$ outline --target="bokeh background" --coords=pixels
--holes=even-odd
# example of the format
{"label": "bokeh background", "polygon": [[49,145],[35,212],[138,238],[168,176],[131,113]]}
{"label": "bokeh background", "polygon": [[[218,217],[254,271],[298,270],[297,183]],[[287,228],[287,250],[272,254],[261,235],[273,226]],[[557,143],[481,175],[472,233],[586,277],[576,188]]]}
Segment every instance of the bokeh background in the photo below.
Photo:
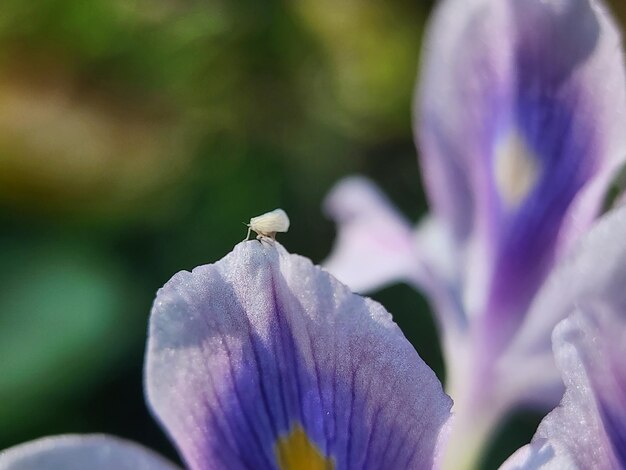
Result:
{"label": "bokeh background", "polygon": [[[244,237],[243,220],[280,206],[290,214],[293,228],[280,239],[287,248],[320,262],[330,250],[335,230],[320,209],[325,194],[340,177],[356,172],[372,177],[413,221],[426,210],[413,144],[410,109],[424,26],[434,1],[317,0],[1,0],[0,21],[0,448],[49,434],[104,432],[136,440],[176,460],[176,453],[149,414],[143,399],[142,372],[146,324],[154,293],[174,272],[217,260]],[[424,359],[443,380],[445,373],[428,304],[408,286],[389,287],[375,295],[391,312]],[[491,468],[531,437],[540,416],[529,413],[517,415],[499,435],[484,468]]]}

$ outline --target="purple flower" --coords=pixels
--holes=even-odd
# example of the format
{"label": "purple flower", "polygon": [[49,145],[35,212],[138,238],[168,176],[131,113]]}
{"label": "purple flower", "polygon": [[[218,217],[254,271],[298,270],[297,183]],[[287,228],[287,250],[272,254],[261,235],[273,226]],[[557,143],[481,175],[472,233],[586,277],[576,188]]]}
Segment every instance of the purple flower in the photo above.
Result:
{"label": "purple flower", "polygon": [[[179,451],[182,459],[189,469],[333,469],[432,468],[437,460],[438,439],[448,419],[451,403],[433,372],[422,361],[383,307],[375,302],[351,293],[348,288],[303,257],[288,254],[281,245],[251,241],[238,244],[233,252],[219,262],[176,274],[158,293],[151,316],[146,357],[145,382],[148,403]],[[0,454],[0,469],[172,469],[171,465],[149,451],[133,444],[108,436],[65,436],[47,438],[11,448]]]}
{"label": "purple flower", "polygon": [[550,279],[598,215],[609,183],[626,156],[626,91],[620,34],[602,3],[596,0],[444,0],[437,8],[426,38],[416,105],[416,135],[431,214],[415,229],[393,209],[383,195],[365,179],[351,178],[340,183],[330,194],[325,208],[339,224],[338,241],[325,267],[357,291],[367,291],[399,279],[413,284],[430,297],[438,318],[449,379],[447,390],[455,401],[455,422],[449,442],[451,468],[460,468],[473,458],[500,420],[513,407],[530,404],[547,408],[556,404],[562,392],[561,380],[549,350],[551,330],[569,311],[551,311],[550,293]]}
{"label": "purple flower", "polygon": [[[495,426],[509,410],[522,404],[555,405],[567,385],[562,405],[546,417],[532,443],[510,458],[508,468],[625,466],[626,374],[624,367],[626,288],[626,209],[619,209],[595,224],[609,181],[626,156],[626,93],[620,36],[603,6],[597,0],[445,0],[439,5],[429,31],[416,109],[421,162],[432,213],[415,230],[366,179],[352,178],[342,182],[329,197],[327,208],[340,224],[337,245],[326,266],[356,290],[369,290],[385,283],[406,280],[428,294],[438,315],[456,417],[450,419],[451,400],[381,305],[359,296],[302,257],[288,254],[279,244],[241,243],[222,261],[177,274],[158,293],[151,316],[146,359],[146,400],[190,469],[326,469],[471,467]],[[77,468],[172,469],[169,463],[140,446],[111,437],[94,435],[45,438],[0,452],[1,469]],[[554,336],[555,364],[550,335],[558,323]]]}

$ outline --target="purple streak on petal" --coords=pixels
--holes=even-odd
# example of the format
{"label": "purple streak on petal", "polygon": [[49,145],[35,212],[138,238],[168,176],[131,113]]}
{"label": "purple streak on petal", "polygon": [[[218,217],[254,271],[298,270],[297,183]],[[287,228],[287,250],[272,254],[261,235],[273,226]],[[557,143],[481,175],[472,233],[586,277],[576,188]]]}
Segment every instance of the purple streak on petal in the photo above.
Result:
{"label": "purple streak on petal", "polygon": [[[606,305],[602,303],[598,306],[593,305],[589,310],[595,309],[581,328],[585,328],[585,341],[580,343],[579,348],[585,350],[583,354],[586,370],[591,379],[591,383],[595,393],[598,405],[598,412],[604,426],[605,431],[612,445],[613,451],[622,468],[626,468],[626,365],[624,361],[626,354],[626,312],[623,305],[619,304]],[[605,299],[604,302],[611,302],[611,299]]]}
{"label": "purple streak on petal", "polygon": [[[594,96],[598,85],[579,80],[575,69],[583,66],[598,45],[600,30],[600,24],[595,12],[587,0],[570,0],[557,7],[554,2],[527,1],[512,3],[512,13],[518,30],[514,52],[514,66],[516,82],[513,91],[512,126],[517,129],[539,167],[538,180],[521,205],[508,214],[506,207],[499,217],[499,240],[494,266],[493,296],[488,310],[499,319],[506,318],[502,312],[518,318],[506,319],[498,328],[509,328],[509,336],[526,310],[533,295],[553,263],[559,233],[565,216],[574,198],[586,182],[590,180],[607,157],[603,152],[603,134],[594,121]],[[561,49],[556,57],[553,49],[545,45],[552,44]],[[576,35],[571,33],[575,24]]]}
{"label": "purple streak on petal", "polygon": [[62,435],[42,438],[13,447],[0,452],[0,469],[5,470],[112,470],[175,470],[176,467],[152,451],[134,443],[115,437],[103,435]]}
{"label": "purple streak on petal", "polygon": [[[567,138],[574,110],[569,110],[548,92],[546,96],[535,97],[535,103],[524,103],[526,97],[519,98],[521,107],[518,127],[532,151],[541,161],[541,175],[521,206],[514,213],[502,215],[499,222],[499,231],[493,271],[494,279],[491,288],[493,292],[492,303],[489,310],[497,315],[502,315],[501,311],[508,311],[515,315],[521,315],[525,311],[532,296],[553,264],[555,247],[563,219],[574,197],[592,173],[586,166],[594,163],[589,157],[589,147],[593,141],[593,136],[581,136],[587,141],[585,145],[576,145],[572,138]],[[534,119],[540,121],[537,125],[523,121]]]}
{"label": "purple streak on petal", "polygon": [[626,243],[626,207],[621,207],[603,216],[592,228],[555,267],[536,296],[521,326],[499,360],[504,382],[508,387],[510,395],[523,402],[536,402],[542,399],[556,403],[560,396],[559,390],[561,381],[554,363],[551,342],[551,334],[555,325],[565,318],[574,309],[581,305],[602,301],[607,301],[626,310]]}
{"label": "purple streak on petal", "polygon": [[509,349],[510,353],[519,357],[528,357],[552,354],[550,337],[553,327],[575,308],[582,303],[605,299],[626,309],[626,291],[623,287],[626,282],[626,207],[620,207],[606,214],[592,228],[574,247],[571,252],[555,267],[537,295],[525,319]]}
{"label": "purple streak on petal", "polygon": [[624,413],[615,413],[613,410],[607,409],[606,405],[601,406],[600,413],[607,433],[611,441],[616,456],[623,468],[626,468],[626,427],[624,419],[624,416],[618,416]]}
{"label": "purple streak on petal", "polygon": [[[288,254],[278,243],[270,245],[254,241],[239,244],[232,253],[219,262],[175,275],[158,293],[151,319],[146,371],[147,394],[150,404],[176,443],[189,466],[195,470],[222,467],[237,469],[278,468],[273,450],[278,438],[299,424],[321,453],[332,456],[338,469],[382,468],[393,458],[401,468],[432,467],[434,449],[440,427],[449,416],[450,402],[431,370],[427,368],[381,306],[356,295],[304,258]],[[392,448],[402,439],[407,439],[402,447]]]}

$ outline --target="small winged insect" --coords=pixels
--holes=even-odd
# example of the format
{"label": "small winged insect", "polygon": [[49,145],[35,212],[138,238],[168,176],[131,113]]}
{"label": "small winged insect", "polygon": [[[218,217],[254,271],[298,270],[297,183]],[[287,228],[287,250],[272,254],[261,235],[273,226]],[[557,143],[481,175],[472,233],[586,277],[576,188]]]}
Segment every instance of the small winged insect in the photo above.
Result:
{"label": "small winged insect", "polygon": [[289,228],[290,222],[286,212],[282,209],[276,209],[259,216],[251,218],[249,223],[247,224],[248,230],[247,235],[244,241],[248,240],[252,230],[257,234],[257,240],[275,240],[276,233],[281,232],[287,232]]}

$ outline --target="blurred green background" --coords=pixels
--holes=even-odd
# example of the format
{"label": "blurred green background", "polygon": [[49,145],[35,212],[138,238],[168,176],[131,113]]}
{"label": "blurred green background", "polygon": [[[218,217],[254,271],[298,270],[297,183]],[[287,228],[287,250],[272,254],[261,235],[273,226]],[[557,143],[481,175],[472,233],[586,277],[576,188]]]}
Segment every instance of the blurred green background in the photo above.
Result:
{"label": "blurred green background", "polygon": [[[0,10],[0,336],[0,448],[52,433],[105,432],[133,439],[176,459],[175,452],[146,409],[141,385],[146,323],[155,291],[176,272],[219,259],[244,237],[243,220],[281,206],[291,216],[292,228],[280,240],[289,249],[321,262],[330,249],[335,231],[320,209],[325,194],[339,177],[356,172],[373,177],[412,221],[426,210],[412,138],[410,108],[424,23],[432,7],[432,1],[316,0],[35,0],[3,0]],[[432,320],[426,302],[407,286],[394,286],[374,295],[389,309],[426,362],[443,378],[443,366]],[[520,414],[501,436],[485,468],[490,468],[530,438],[539,416]]]}

